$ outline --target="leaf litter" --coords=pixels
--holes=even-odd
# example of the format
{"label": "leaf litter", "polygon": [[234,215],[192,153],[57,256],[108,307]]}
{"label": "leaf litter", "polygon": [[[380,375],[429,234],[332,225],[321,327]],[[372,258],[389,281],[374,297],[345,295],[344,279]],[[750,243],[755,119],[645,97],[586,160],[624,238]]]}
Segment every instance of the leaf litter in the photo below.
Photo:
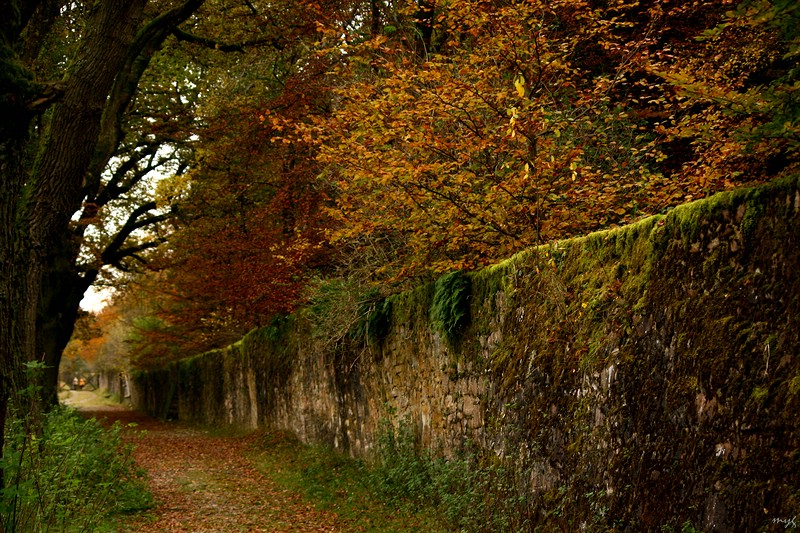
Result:
{"label": "leaf litter", "polygon": [[132,411],[113,409],[101,409],[96,411],[83,411],[87,416],[105,420],[109,424],[118,421],[125,426],[134,425],[126,430],[126,438],[135,444],[134,458],[147,474],[148,484],[155,500],[154,507],[145,513],[130,517],[118,526],[118,532],[193,532],[328,532],[345,530],[346,526],[333,512],[316,509],[298,493],[281,488],[255,468],[249,457],[257,442],[257,435],[221,435],[175,422],[160,421]]}

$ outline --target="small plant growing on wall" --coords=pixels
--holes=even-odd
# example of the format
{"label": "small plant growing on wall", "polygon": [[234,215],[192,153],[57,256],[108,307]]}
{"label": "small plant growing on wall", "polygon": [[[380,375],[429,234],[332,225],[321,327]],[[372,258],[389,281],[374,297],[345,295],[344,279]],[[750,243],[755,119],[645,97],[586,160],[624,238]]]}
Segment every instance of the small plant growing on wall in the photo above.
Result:
{"label": "small plant growing on wall", "polygon": [[378,346],[388,333],[391,320],[391,301],[382,296],[378,289],[374,289],[359,297],[357,317],[347,335],[354,340],[365,340],[373,346]]}
{"label": "small plant growing on wall", "polygon": [[391,323],[391,315],[392,307],[391,300],[383,298],[378,301],[373,303],[370,307],[367,316],[366,325],[367,329],[366,334],[370,342],[376,345],[380,344],[388,334]]}
{"label": "small plant growing on wall", "polygon": [[469,304],[471,293],[471,283],[469,277],[461,271],[455,271],[442,276],[436,281],[433,300],[430,310],[431,324],[444,335],[450,344],[455,344],[459,334],[469,321]]}

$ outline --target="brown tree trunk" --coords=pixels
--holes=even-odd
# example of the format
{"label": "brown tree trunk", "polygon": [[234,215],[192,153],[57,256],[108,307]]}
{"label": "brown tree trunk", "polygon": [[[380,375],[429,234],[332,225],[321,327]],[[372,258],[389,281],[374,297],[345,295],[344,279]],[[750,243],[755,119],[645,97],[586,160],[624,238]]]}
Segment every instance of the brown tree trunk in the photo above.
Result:
{"label": "brown tree trunk", "polygon": [[[181,23],[202,4],[204,0],[187,0],[143,25],[144,8],[148,0],[102,0],[92,3],[87,14],[78,49],[62,82],[47,84],[34,82],[18,53],[22,49],[30,62],[43,38],[36,30],[46,31],[59,9],[35,12],[40,2],[0,1],[0,88],[0,264],[0,409],[4,418],[17,390],[25,387],[24,362],[44,360],[53,366],[44,382],[56,375],[60,353],[74,325],[75,316],[87,279],[74,274],[79,243],[70,242],[70,218],[80,209],[86,187],[113,154],[120,137],[113,135],[150,57],[177,24]],[[34,117],[53,105],[48,126],[35,140],[42,143],[35,146],[30,135]],[[25,28],[32,19],[36,28]],[[44,393],[52,399],[53,388]],[[0,424],[0,447],[3,438]]]}
{"label": "brown tree trunk", "polygon": [[[97,187],[100,174],[115,152],[122,138],[120,121],[151,58],[176,26],[182,22],[202,4],[204,0],[187,0],[142,26],[141,21],[146,0],[129,2],[104,1],[96,10],[90,31],[84,38],[86,44],[78,55],[83,59],[70,77],[63,100],[54,111],[50,135],[36,176],[35,203],[30,229],[30,240],[33,245],[30,262],[39,296],[36,338],[36,356],[47,365],[41,382],[45,401],[55,402],[59,362],[73,331],[83,293],[96,278],[97,270],[81,273],[77,267],[81,245],[80,236],[69,231],[70,219],[80,208],[87,191]],[[123,243],[112,242],[112,246],[121,247]]]}
{"label": "brown tree trunk", "polygon": [[[26,359],[42,361],[52,368],[46,368],[40,382],[44,402],[54,402],[58,360],[53,357],[52,350],[62,343],[63,330],[71,332],[80,298],[58,303],[63,310],[53,309],[54,301],[40,301],[41,296],[53,294],[42,284],[69,283],[59,271],[62,262],[70,260],[75,254],[63,251],[77,244],[64,241],[72,215],[80,209],[87,170],[94,154],[101,128],[101,123],[111,89],[126,60],[140,24],[146,0],[124,2],[107,1],[97,3],[91,13],[74,68],[68,75],[62,101],[54,108],[49,135],[31,177],[31,199],[28,238],[29,244],[22,323],[31,330],[33,341],[26,348]],[[64,313],[62,304],[73,307]],[[54,314],[45,316],[38,310]],[[69,292],[73,293],[80,288],[73,287]],[[44,338],[54,334],[55,338]]]}
{"label": "brown tree trunk", "polygon": [[[23,161],[23,155],[33,114],[26,109],[25,101],[33,91],[26,72],[14,63],[14,55],[10,48],[0,45],[0,69],[5,77],[0,88],[0,116],[4,117],[0,123],[0,458],[2,458],[5,421],[12,392],[21,382],[21,364],[25,359],[27,350],[32,346],[33,324],[25,325],[25,271],[26,241],[20,228],[24,227],[23,210],[24,201],[22,193],[26,178]],[[2,471],[0,471],[0,486],[2,486]]]}
{"label": "brown tree trunk", "polygon": [[84,293],[96,278],[96,271],[83,274],[75,270],[78,250],[70,250],[68,245],[71,233],[67,232],[58,244],[62,247],[55,250],[52,256],[53,262],[48,265],[41,281],[38,302],[36,333],[36,353],[41,355],[46,367],[41,378],[42,395],[45,402],[52,405],[57,404],[57,395],[58,373],[61,356],[71,337],[78,317],[80,304]]}

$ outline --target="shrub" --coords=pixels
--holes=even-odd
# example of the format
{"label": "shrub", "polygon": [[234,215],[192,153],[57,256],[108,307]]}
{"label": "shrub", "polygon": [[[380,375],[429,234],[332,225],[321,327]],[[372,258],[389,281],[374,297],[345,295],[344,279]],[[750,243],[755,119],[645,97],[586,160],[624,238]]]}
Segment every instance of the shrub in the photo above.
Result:
{"label": "shrub", "polygon": [[430,503],[435,496],[433,489],[433,461],[431,457],[417,449],[414,433],[408,424],[402,422],[396,430],[389,421],[383,421],[380,432],[377,450],[377,463],[374,469],[369,471],[371,487],[382,500],[392,505],[410,502],[419,505]]}
{"label": "shrub", "polygon": [[131,455],[131,446],[123,444],[121,437],[122,428],[118,423],[109,429],[103,428],[95,419],[87,420],[66,407],[57,407],[43,417],[40,429],[30,422],[30,417],[17,417],[7,422],[5,447],[2,461],[3,485],[0,489],[0,529],[4,531],[102,531],[104,521],[115,515],[145,509],[151,505],[151,497],[144,484],[142,472],[135,465]]}
{"label": "shrub", "polygon": [[420,449],[412,428],[407,422],[401,422],[396,429],[393,424],[385,421],[380,435],[375,466],[369,470],[369,482],[374,493],[382,500],[394,506],[409,504],[418,508],[433,506],[439,515],[445,517],[452,528],[464,532],[501,531],[528,531],[530,527],[530,503],[524,480],[527,476],[516,473],[495,457],[484,457],[464,451],[459,457],[448,458],[435,457],[428,452]]}

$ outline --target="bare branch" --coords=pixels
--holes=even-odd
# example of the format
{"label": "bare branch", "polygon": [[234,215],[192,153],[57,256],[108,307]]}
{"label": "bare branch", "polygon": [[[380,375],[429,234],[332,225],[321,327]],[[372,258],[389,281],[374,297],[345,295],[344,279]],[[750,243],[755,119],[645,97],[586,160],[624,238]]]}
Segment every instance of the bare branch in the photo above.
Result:
{"label": "bare branch", "polygon": [[169,213],[153,214],[147,217],[143,217],[158,207],[155,202],[148,202],[136,208],[129,216],[126,222],[113,239],[106,247],[101,254],[101,263],[119,266],[120,261],[138,250],[138,245],[125,248],[124,245],[133,232],[139,229],[165,221],[169,218]]}
{"label": "bare branch", "polygon": [[243,46],[238,44],[231,44],[221,43],[214,40],[188,33],[178,28],[174,28],[172,33],[178,40],[194,44],[198,44],[202,46],[224,52],[244,52]]}

